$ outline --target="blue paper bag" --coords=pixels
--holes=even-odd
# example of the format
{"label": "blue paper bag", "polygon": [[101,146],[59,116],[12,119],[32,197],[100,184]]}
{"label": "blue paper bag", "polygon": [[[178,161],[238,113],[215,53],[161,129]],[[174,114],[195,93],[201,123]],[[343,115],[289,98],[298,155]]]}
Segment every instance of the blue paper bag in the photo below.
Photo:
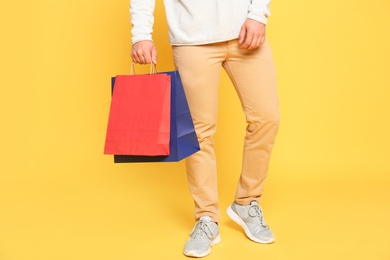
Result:
{"label": "blue paper bag", "polygon": [[[170,132],[170,155],[166,156],[145,156],[123,155],[114,155],[114,162],[117,163],[146,162],[177,162],[199,151],[200,149],[187,101],[183,87],[178,71],[172,71],[170,72],[164,72],[160,74],[167,74],[171,76],[171,109]],[[112,80],[112,88],[114,87],[115,77]]]}

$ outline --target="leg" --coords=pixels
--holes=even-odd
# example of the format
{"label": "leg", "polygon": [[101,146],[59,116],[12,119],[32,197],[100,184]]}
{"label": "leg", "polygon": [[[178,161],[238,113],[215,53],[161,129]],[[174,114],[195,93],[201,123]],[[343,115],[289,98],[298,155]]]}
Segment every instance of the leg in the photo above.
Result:
{"label": "leg", "polygon": [[193,197],[195,205],[195,217],[197,221],[202,216],[209,216],[217,223],[220,219],[220,214],[218,200],[216,161],[214,151],[214,144],[213,137],[216,130],[216,126],[218,110],[218,93],[220,76],[222,64],[224,57],[221,50],[226,50],[226,44],[218,43],[214,44],[195,46],[177,46],[173,47],[174,60],[181,77],[194,123],[201,150],[195,154],[186,159],[187,174],[190,191]]}
{"label": "leg", "polygon": [[275,138],[279,125],[279,114],[275,72],[271,51],[267,40],[260,48],[253,50],[243,50],[239,49],[237,40],[229,41],[229,54],[227,59],[223,65],[234,85],[240,99],[247,122],[247,128],[244,145],[242,170],[235,198],[236,203],[243,205],[247,205],[252,201],[258,201],[263,193],[263,187],[267,176],[270,157]]}

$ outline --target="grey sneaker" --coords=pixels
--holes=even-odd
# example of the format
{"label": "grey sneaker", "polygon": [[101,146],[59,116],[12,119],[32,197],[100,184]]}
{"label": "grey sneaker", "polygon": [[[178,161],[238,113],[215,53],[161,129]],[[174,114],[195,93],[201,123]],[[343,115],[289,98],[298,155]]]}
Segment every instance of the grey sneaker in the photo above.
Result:
{"label": "grey sneaker", "polygon": [[219,228],[217,224],[211,220],[210,216],[202,216],[196,224],[192,231],[191,231],[189,240],[186,243],[184,249],[184,255],[192,257],[203,257],[207,255],[211,252],[211,246],[218,244],[221,240],[219,233]]}
{"label": "grey sneaker", "polygon": [[245,232],[249,239],[259,243],[271,243],[275,241],[274,235],[270,229],[267,225],[263,217],[262,209],[261,208],[256,201],[252,201],[249,205],[240,205],[234,202],[228,207],[227,212],[228,216],[235,222],[244,228]]}

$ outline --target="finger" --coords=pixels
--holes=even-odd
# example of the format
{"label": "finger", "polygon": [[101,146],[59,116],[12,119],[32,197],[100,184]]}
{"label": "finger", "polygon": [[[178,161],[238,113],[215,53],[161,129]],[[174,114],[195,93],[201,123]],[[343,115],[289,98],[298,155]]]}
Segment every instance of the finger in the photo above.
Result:
{"label": "finger", "polygon": [[239,40],[239,44],[242,44],[244,41],[246,37],[247,31],[245,27],[246,26],[242,26],[241,31],[240,29]]}
{"label": "finger", "polygon": [[248,48],[250,49],[254,49],[259,47],[264,43],[265,39],[265,38],[263,35],[253,40],[252,45]]}
{"label": "finger", "polygon": [[143,64],[148,64],[152,62],[152,59],[150,54],[146,54],[144,55],[143,56]]}
{"label": "finger", "polygon": [[265,39],[264,40],[264,36],[265,35],[256,33],[252,35],[254,36],[253,37],[250,43],[248,43],[248,45],[247,49],[255,49],[259,47],[264,41]]}
{"label": "finger", "polygon": [[140,59],[138,55],[134,52],[132,54],[132,58],[133,62],[137,63],[138,65],[140,63]]}
{"label": "finger", "polygon": [[245,38],[241,41],[240,46],[241,49],[246,49],[248,46],[248,41],[250,44],[250,38],[249,38],[250,36],[246,34],[244,37]]}
{"label": "finger", "polygon": [[245,40],[241,45],[240,48],[243,49],[248,49],[252,44],[254,37],[252,35],[248,34],[247,33]]}
{"label": "finger", "polygon": [[135,55],[134,61],[138,64],[144,64],[143,57],[138,55]]}
{"label": "finger", "polygon": [[131,56],[132,57],[132,61],[135,63],[139,63],[139,59],[138,58],[133,52]]}
{"label": "finger", "polygon": [[136,57],[136,61],[137,59],[138,63],[142,64],[146,64],[151,62],[151,60],[150,53],[148,53],[142,50],[137,50],[135,55]]}
{"label": "finger", "polygon": [[132,54],[132,58],[134,62],[139,64],[141,62],[139,54],[135,51],[133,51]]}
{"label": "finger", "polygon": [[255,39],[253,39],[251,43],[248,47],[247,49],[249,50],[256,49],[259,45],[258,46],[259,40]]}
{"label": "finger", "polygon": [[157,52],[156,48],[153,48],[152,51],[151,55],[151,59],[153,63],[153,64],[157,64]]}
{"label": "finger", "polygon": [[250,48],[253,49],[258,48],[262,43],[262,38],[260,37],[256,37],[258,38],[254,39]]}

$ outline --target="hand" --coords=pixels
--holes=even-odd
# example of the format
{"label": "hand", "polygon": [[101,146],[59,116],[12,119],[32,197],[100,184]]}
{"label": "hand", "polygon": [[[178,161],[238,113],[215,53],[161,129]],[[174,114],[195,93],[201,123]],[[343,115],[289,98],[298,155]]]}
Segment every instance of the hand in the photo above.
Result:
{"label": "hand", "polygon": [[157,64],[157,51],[156,47],[153,42],[148,40],[146,40],[135,43],[132,47],[131,55],[133,62],[140,64],[149,64],[152,62],[153,64]]}
{"label": "hand", "polygon": [[241,49],[254,49],[259,47],[265,41],[265,37],[266,25],[255,20],[251,19],[247,19],[241,28],[241,30],[239,36],[239,44]]}

